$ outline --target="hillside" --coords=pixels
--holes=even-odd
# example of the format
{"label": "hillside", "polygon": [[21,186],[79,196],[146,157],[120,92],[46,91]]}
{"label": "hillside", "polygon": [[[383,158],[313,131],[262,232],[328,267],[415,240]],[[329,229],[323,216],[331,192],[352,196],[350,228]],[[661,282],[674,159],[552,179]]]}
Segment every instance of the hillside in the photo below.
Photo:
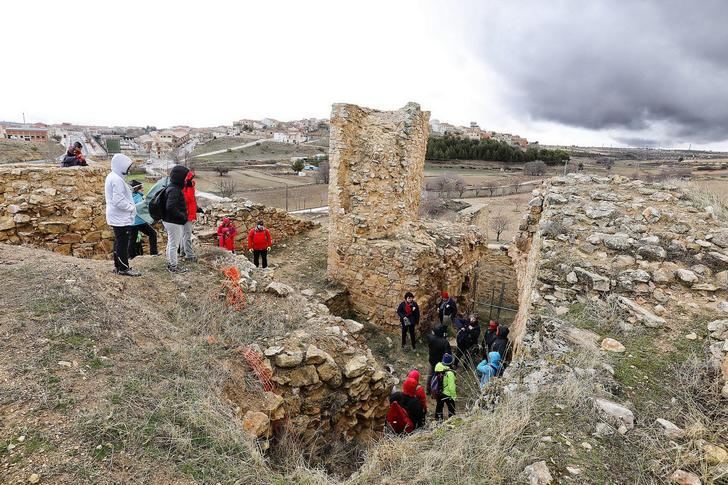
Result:
{"label": "hillside", "polygon": [[13,163],[46,159],[50,156],[55,159],[64,153],[64,147],[55,142],[47,143],[29,142],[16,140],[0,139],[0,163]]}

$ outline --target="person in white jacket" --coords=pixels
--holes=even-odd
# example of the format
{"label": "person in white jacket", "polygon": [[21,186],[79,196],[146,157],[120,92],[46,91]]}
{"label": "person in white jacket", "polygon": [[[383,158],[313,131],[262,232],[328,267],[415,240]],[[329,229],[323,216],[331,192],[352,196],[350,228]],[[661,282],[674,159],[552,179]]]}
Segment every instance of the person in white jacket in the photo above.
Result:
{"label": "person in white jacket", "polygon": [[136,215],[136,207],[134,203],[131,188],[125,181],[124,177],[128,172],[133,162],[128,156],[121,154],[115,154],[111,162],[111,172],[106,176],[105,185],[106,217],[108,225],[112,227],[114,232],[114,272],[120,275],[129,276],[139,276],[142,274],[130,268],[128,257],[128,246],[129,240]]}

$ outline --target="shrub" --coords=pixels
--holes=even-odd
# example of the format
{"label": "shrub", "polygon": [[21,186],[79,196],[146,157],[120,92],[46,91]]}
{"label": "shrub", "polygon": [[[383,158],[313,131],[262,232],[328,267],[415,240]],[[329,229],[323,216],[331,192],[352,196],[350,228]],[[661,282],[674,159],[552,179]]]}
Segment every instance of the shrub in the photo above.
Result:
{"label": "shrub", "polygon": [[543,161],[537,160],[536,161],[528,162],[524,165],[524,173],[527,175],[534,176],[545,175],[547,167]]}

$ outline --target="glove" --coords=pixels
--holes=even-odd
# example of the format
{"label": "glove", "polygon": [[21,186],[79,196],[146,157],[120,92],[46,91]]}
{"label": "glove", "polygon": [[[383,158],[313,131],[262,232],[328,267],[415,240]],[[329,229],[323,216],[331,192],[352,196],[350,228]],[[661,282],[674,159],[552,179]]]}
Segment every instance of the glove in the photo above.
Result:
{"label": "glove", "polygon": [[253,253],[253,249],[252,248],[248,250],[250,252],[248,253]]}
{"label": "glove", "polygon": [[267,246],[267,251],[270,251],[271,249],[270,245],[268,248]]}

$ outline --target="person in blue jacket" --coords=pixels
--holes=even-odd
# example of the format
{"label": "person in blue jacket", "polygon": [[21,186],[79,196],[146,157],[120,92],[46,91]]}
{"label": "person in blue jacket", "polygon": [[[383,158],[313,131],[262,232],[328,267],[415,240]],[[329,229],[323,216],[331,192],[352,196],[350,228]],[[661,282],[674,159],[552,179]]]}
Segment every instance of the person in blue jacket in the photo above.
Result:
{"label": "person in blue jacket", "polygon": [[491,351],[488,355],[488,359],[485,359],[478,364],[477,371],[480,376],[480,388],[482,389],[488,382],[491,378],[499,376],[502,368],[501,363],[501,357],[499,353],[495,351]]}
{"label": "person in blue jacket", "polygon": [[[140,216],[138,211],[131,229],[131,236],[129,242],[128,250],[130,259],[143,254],[143,246],[141,240],[140,232],[144,234],[149,238],[150,255],[158,255],[157,240],[157,234],[154,228]],[[134,203],[138,205],[143,203],[144,199],[143,187],[142,183],[137,180],[132,180],[130,184],[132,188],[132,195]]]}

